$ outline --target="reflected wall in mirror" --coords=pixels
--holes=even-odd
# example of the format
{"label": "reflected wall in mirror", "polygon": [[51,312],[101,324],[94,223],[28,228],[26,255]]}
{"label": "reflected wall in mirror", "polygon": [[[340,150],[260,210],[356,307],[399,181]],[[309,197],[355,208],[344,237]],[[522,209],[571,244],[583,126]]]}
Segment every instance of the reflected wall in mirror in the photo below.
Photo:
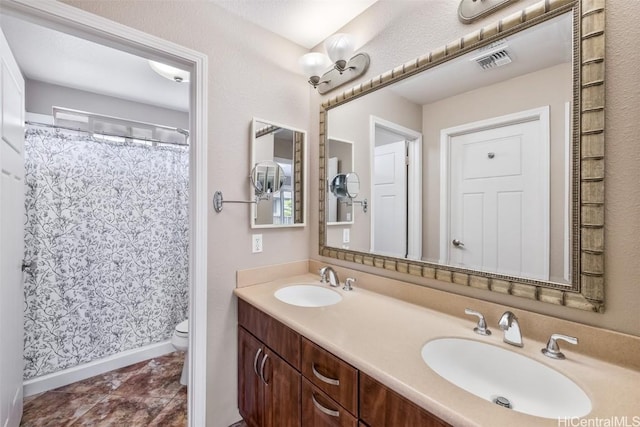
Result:
{"label": "reflected wall in mirror", "polygon": [[[320,226],[320,254],[394,270],[590,310],[603,310],[603,196],[604,8],[576,1],[542,2],[371,80],[325,103],[321,112],[321,144],[323,134],[354,141],[354,171],[360,175],[362,188],[371,188],[370,217],[357,217],[352,227],[349,251],[341,250],[340,236]],[[395,128],[403,132],[386,135]]]}
{"label": "reflected wall in mirror", "polygon": [[[252,228],[305,226],[305,185],[306,163],[306,132],[268,121],[254,118],[252,124],[252,165],[264,162],[271,162],[280,167],[260,170],[256,170],[256,185],[264,185],[264,192],[270,196],[260,198],[252,209]],[[275,176],[278,170],[283,171],[283,176],[279,177]],[[282,186],[276,191],[275,186],[281,181]],[[268,169],[274,173],[268,175]]]}
{"label": "reflected wall in mirror", "polygon": [[[330,184],[337,174],[346,174],[353,171],[353,142],[329,137],[327,145],[327,178]],[[327,214],[326,221],[328,226],[337,225],[353,224],[354,213],[353,206],[348,204],[345,200],[339,200],[337,196],[332,193],[328,184],[327,189]]]}

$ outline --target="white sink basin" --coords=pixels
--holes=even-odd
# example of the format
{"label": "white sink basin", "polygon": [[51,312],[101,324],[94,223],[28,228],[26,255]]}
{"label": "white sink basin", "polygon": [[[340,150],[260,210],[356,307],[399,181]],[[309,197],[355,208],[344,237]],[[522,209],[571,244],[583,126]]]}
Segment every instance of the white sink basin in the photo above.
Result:
{"label": "white sink basin", "polygon": [[280,289],[275,292],[275,297],[281,301],[292,305],[304,307],[321,307],[336,304],[342,300],[342,296],[337,292],[326,287],[306,284],[299,284],[297,285],[291,285]]}
{"label": "white sink basin", "polygon": [[498,397],[506,398],[513,410],[535,416],[554,419],[586,416],[592,408],[590,399],[580,387],[567,377],[541,363],[520,354],[490,344],[459,338],[441,338],[426,343],[422,349],[422,357],[426,364],[438,374],[455,385],[479,397],[496,403]]}

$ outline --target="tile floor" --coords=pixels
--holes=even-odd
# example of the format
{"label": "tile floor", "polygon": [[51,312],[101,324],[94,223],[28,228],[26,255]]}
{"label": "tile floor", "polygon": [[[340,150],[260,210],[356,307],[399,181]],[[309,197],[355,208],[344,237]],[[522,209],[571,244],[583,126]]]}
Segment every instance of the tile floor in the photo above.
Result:
{"label": "tile floor", "polygon": [[182,427],[187,425],[187,388],[179,383],[185,353],[175,352],[170,354],[145,361],[30,397],[25,399],[23,416],[21,426],[30,427],[60,427],[64,426],[121,427],[155,426],[162,427]]}

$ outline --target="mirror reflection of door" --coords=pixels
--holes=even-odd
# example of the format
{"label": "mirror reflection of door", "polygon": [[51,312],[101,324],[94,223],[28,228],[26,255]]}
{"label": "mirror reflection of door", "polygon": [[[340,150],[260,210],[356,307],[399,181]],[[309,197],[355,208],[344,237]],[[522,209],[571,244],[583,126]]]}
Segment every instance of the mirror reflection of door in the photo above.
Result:
{"label": "mirror reflection of door", "polygon": [[372,166],[371,242],[371,252],[402,258],[421,259],[421,250],[420,226],[421,220],[421,161],[420,156],[421,134],[412,130],[377,117],[372,117]]}
{"label": "mirror reflection of door", "polygon": [[549,107],[537,109],[442,130],[442,141],[446,164],[442,169],[442,191],[441,252],[445,257],[440,261],[445,264],[515,276],[531,277],[540,280],[549,280]]}
{"label": "mirror reflection of door", "polygon": [[376,127],[376,145],[374,149],[373,188],[373,205],[375,212],[373,226],[372,252],[405,258],[407,254],[407,208],[406,204],[407,194],[407,185],[406,142],[403,136]]}

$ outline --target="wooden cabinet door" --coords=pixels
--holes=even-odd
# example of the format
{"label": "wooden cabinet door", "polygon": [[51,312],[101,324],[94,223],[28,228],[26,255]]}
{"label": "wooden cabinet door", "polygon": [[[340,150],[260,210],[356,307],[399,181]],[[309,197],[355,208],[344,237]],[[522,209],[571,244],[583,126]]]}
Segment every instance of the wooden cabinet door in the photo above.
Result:
{"label": "wooden cabinet door", "polygon": [[256,373],[263,356],[264,350],[262,343],[255,338],[241,327],[238,327],[238,402],[239,412],[249,427],[262,427],[264,410],[263,397],[264,392],[262,380]]}
{"label": "wooden cabinet door", "polygon": [[264,400],[265,408],[264,427],[300,427],[301,423],[301,374],[271,350],[266,349],[266,359],[264,371]]}
{"label": "wooden cabinet door", "polygon": [[425,410],[416,405],[367,375],[360,371],[360,416],[362,420],[372,427],[414,427],[418,426],[423,427],[447,427],[449,425]]}

